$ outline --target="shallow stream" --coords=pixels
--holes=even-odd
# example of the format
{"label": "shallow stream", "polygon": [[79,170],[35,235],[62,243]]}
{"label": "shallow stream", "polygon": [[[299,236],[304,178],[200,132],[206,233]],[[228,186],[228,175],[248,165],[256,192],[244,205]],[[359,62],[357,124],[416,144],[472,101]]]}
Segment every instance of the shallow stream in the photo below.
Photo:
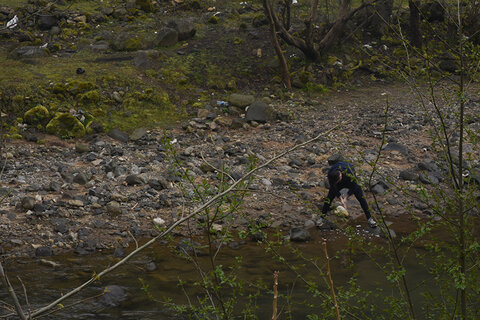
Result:
{"label": "shallow stream", "polygon": [[[194,265],[174,253],[174,249],[164,244],[155,244],[121,267],[63,303],[66,308],[41,319],[182,319],[163,303],[169,299],[177,303],[187,303],[187,296],[195,302],[201,290],[190,284],[199,279],[199,273]],[[258,308],[255,312],[259,319],[270,319],[272,315],[272,296],[273,272],[279,270],[279,293],[284,295],[278,299],[278,308],[281,313],[291,312],[292,319],[306,319],[307,314],[313,314],[319,310],[305,305],[318,305],[322,297],[314,297],[304,284],[288,266],[276,262],[272,254],[254,242],[247,242],[234,249],[227,247],[223,248],[217,258],[217,265],[230,266],[236,257],[242,257],[242,266],[238,275],[241,280],[263,288],[256,302]],[[73,254],[49,257],[45,259],[60,265],[56,267],[48,265],[36,258],[8,262],[4,267],[23,302],[23,290],[16,276],[20,277],[26,288],[31,309],[35,309],[53,301],[90,278],[94,273],[98,273],[119,260],[113,256],[111,251],[83,256]],[[367,255],[359,253],[351,257],[355,262],[354,269],[346,269],[344,257],[332,259],[331,266],[335,285],[345,284],[354,272],[358,274],[358,283],[364,288],[373,290],[379,286],[387,289],[391,286],[378,266]],[[289,265],[297,267],[305,280],[315,282],[325,293],[329,293],[328,285],[315,266],[298,257],[288,247],[281,247],[278,252],[288,260]],[[305,257],[315,258],[319,267],[325,270],[325,259],[320,232],[314,231],[314,239],[307,243],[293,243],[292,247],[299,250]],[[125,289],[127,296],[117,307],[106,307],[99,304],[98,298],[91,298],[101,294],[107,285],[118,285]],[[427,275],[413,257],[406,261],[409,279],[415,283],[426,279]],[[332,231],[328,241],[328,250],[331,257],[346,247],[346,239],[338,233]],[[0,291],[0,300],[11,302],[4,287]],[[142,288],[141,279],[149,288],[148,292],[155,301],[149,299]],[[157,270],[147,271],[147,264],[154,261]],[[209,265],[207,257],[200,257],[201,266]],[[239,300],[238,315],[247,301]],[[180,279],[186,283],[184,292],[178,285]],[[375,243],[385,243],[384,239],[372,237]],[[377,257],[382,264],[386,258]],[[253,293],[255,289],[246,289]],[[414,297],[421,295],[414,292]]]}

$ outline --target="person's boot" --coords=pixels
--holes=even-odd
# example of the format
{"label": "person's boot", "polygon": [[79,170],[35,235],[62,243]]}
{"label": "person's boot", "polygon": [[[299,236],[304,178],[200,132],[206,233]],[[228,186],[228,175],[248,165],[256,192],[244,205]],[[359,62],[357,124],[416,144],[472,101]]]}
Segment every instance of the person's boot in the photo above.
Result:
{"label": "person's boot", "polygon": [[376,222],[373,218],[374,217],[370,217],[368,220],[368,224],[371,228],[375,228],[377,227],[377,223]]}

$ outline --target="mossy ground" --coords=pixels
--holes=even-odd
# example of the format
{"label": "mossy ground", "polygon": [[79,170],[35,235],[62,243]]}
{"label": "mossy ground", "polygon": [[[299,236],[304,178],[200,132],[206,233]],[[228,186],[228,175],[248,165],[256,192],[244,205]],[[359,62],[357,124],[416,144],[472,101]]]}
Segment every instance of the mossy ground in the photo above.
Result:
{"label": "mossy ground", "polygon": [[[175,4],[163,3],[153,13],[135,9],[128,11],[128,17],[120,19],[109,16],[102,23],[62,23],[60,34],[55,37],[35,29],[25,30],[33,39],[22,43],[6,42],[0,45],[0,59],[1,63],[0,84],[2,111],[10,115],[10,124],[27,110],[39,104],[44,105],[51,113],[58,112],[82,111],[102,124],[107,130],[114,127],[129,131],[139,126],[151,127],[176,122],[195,112],[199,105],[206,106],[214,104],[214,100],[222,100],[233,92],[274,95],[281,98],[285,92],[281,80],[278,62],[272,47],[269,30],[260,3],[253,2],[246,8],[234,0],[200,2],[192,0]],[[387,51],[370,51],[360,44],[369,41],[361,31],[355,32],[349,42],[335,48],[319,62],[308,62],[297,49],[283,45],[293,79],[298,77],[299,93],[309,95],[324,95],[332,89],[355,85],[362,76],[362,82],[382,82],[389,77],[394,78],[404,65],[404,45],[393,35],[386,35],[372,44],[377,48],[388,47]],[[132,61],[136,54],[161,26],[172,17],[193,18],[197,32],[195,37],[168,48],[155,48],[154,54],[149,54],[148,67],[136,67]],[[91,0],[74,0],[55,5],[57,9],[89,17],[100,12],[107,7],[115,8],[126,3],[118,0],[95,1]],[[48,42],[54,43],[50,56],[20,61],[7,58],[8,53],[17,45],[40,45]],[[101,52],[89,50],[89,45],[98,41],[107,41],[105,34],[123,34],[134,35],[121,52],[111,49]],[[295,9],[294,18],[309,14],[309,4],[301,2]],[[425,64],[422,59],[412,60],[410,66],[416,71],[421,71]],[[77,68],[84,69],[85,73],[77,74]],[[13,7],[20,4],[13,1],[8,3]],[[214,25],[210,20],[212,16],[216,16]]]}

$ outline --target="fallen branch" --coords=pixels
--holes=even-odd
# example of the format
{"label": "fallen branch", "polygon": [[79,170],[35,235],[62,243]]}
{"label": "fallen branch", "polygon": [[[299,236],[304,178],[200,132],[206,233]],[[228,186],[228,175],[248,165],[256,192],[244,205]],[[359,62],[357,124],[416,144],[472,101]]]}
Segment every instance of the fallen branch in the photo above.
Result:
{"label": "fallen branch", "polygon": [[[177,227],[186,221],[189,220],[212,205],[219,199],[232,192],[243,181],[258,171],[268,166],[272,163],[297,149],[309,144],[317,140],[349,122],[350,118],[326,131],[320,133],[315,137],[300,144],[298,144],[283,152],[275,156],[261,165],[253,169],[248,172],[238,180],[233,183],[229,188],[213,197],[191,213],[178,220],[161,233],[133,251],[118,262],[112,266],[105,269],[82,284],[51,303],[41,308],[36,310],[31,313],[32,318],[36,317],[44,313],[53,308],[68,298],[76,294],[80,291],[105,275],[113,271],[124,264],[134,256],[171,232]],[[10,314],[5,316],[7,317],[12,316],[16,314]],[[22,312],[21,308],[19,311]]]}

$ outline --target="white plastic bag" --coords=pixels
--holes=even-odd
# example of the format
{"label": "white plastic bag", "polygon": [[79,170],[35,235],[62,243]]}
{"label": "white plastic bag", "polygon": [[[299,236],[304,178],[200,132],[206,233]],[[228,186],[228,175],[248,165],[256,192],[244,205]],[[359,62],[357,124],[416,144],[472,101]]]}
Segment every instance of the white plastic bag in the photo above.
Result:
{"label": "white plastic bag", "polygon": [[8,29],[12,29],[17,26],[19,18],[18,20],[18,18],[16,14],[10,21],[8,21],[6,26]]}

